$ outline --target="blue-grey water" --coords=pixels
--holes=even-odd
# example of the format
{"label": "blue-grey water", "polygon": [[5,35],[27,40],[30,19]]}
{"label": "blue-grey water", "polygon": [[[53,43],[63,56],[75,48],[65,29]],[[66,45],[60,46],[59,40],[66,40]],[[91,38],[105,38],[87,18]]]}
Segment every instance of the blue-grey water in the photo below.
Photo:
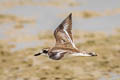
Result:
{"label": "blue-grey water", "polygon": [[120,80],[120,75],[113,72],[107,73],[110,75],[108,76],[104,76],[99,79],[100,80]]}
{"label": "blue-grey water", "polygon": [[[80,5],[73,7],[66,6],[63,8],[61,8],[53,6],[41,6],[35,5],[37,6],[28,5],[18,6],[20,5],[7,9],[2,9],[0,12],[2,14],[15,14],[13,15],[29,18],[35,18],[36,22],[36,24],[33,31],[33,28],[32,30],[33,32],[38,31],[42,29],[55,29],[65,17],[58,17],[58,15],[67,13],[67,14],[73,11],[79,11],[88,10],[92,10],[102,12],[106,10],[112,10],[118,8],[120,8],[120,4],[119,6],[120,1],[118,0],[77,0]],[[79,18],[75,19],[73,15],[73,29],[89,30],[92,31],[102,31],[109,32],[115,28],[118,27],[120,27],[120,14],[114,14],[116,15],[106,16],[101,16],[85,19],[79,17]],[[37,1],[40,2],[39,0],[35,0],[37,3]],[[1,0],[2,3],[3,0]],[[44,0],[40,1],[43,2],[43,1]]]}
{"label": "blue-grey water", "polygon": [[[57,7],[49,5],[45,6],[46,5],[21,5],[23,6],[17,5],[10,8],[5,8],[4,10],[4,5],[2,6],[0,6],[0,14],[9,14],[21,17],[29,18],[33,18],[35,20],[35,24],[27,23],[25,23],[23,24],[24,28],[16,31],[16,32],[12,34],[12,33],[8,35],[7,32],[16,30],[15,28],[14,30],[15,23],[14,21],[10,22],[2,23],[0,23],[0,40],[6,40],[12,38],[21,36],[25,34],[30,36],[35,35],[37,35],[42,30],[50,29],[53,30],[58,26],[65,17],[59,17],[59,15],[63,14],[67,14],[72,12],[75,11],[82,11],[87,10],[101,12],[101,13],[105,11],[106,10],[112,10],[120,8],[120,0],[76,0],[80,5],[72,7],[65,4],[64,3],[64,7],[61,6]],[[89,31],[102,31],[108,33],[110,33],[115,29],[119,27],[120,29],[120,14],[116,14],[112,15],[106,16],[101,16],[89,18],[83,18],[79,17],[77,18],[73,16],[73,29],[77,29]],[[14,51],[30,47],[34,47],[40,45],[44,45],[41,41],[35,40],[31,42],[10,42],[8,43],[11,44],[15,44],[16,46],[17,47],[11,50]],[[108,80],[106,79],[112,80],[116,80],[120,79],[120,75],[114,73],[110,73],[111,77],[109,78],[104,77],[104,76],[99,79],[100,80]],[[48,1],[50,0],[33,0],[36,2],[41,2]],[[7,1],[10,1],[8,0],[0,0],[0,3]],[[20,0],[16,0],[14,1],[18,1]]]}
{"label": "blue-grey water", "polygon": [[[59,25],[66,16],[60,17],[61,14],[68,14],[75,11],[82,11],[87,10],[91,11],[91,10],[103,13],[106,10],[110,10],[119,9],[120,7],[119,2],[120,4],[120,0],[76,0],[79,5],[71,7],[65,3],[65,4],[62,5],[65,7],[60,6],[58,7],[50,5],[17,5],[9,8],[5,8],[5,6],[0,6],[0,14],[9,14],[24,18],[31,18],[35,20],[35,24],[27,23],[25,23],[23,24],[24,28],[19,30],[14,29],[14,27],[16,23],[15,21],[9,22],[5,22],[0,24],[0,39],[8,39],[21,36],[22,34],[24,37],[24,34],[29,36],[36,35],[42,30],[50,29],[53,30]],[[115,28],[120,27],[120,14],[115,14],[113,15],[105,16],[101,16],[88,18],[84,18],[78,17],[77,19],[74,15],[73,18],[73,29],[77,29],[89,31],[100,31],[108,33],[112,33],[112,32]],[[20,46],[24,47],[24,49],[27,44],[26,44],[23,42],[25,44],[16,43],[16,49],[18,47],[19,50]],[[34,2],[39,2],[37,3],[43,2],[50,1],[48,0],[34,0]],[[0,0],[0,3],[10,1],[8,0]],[[13,33],[6,33],[10,31],[16,31]],[[35,43],[39,43],[37,42],[33,42],[33,44]],[[16,1],[20,1],[18,0],[13,0]],[[16,42],[12,42],[10,43],[14,43]],[[27,48],[29,46],[28,44]],[[54,1],[56,0],[52,0]],[[18,46],[17,44],[19,44]],[[32,45],[32,42],[31,43]]]}

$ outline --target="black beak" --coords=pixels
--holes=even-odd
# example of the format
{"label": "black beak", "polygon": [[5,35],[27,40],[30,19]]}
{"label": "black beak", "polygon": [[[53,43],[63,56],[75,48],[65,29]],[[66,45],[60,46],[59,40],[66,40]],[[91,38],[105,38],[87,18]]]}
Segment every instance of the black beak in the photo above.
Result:
{"label": "black beak", "polygon": [[38,56],[42,54],[43,53],[38,53],[33,56]]}

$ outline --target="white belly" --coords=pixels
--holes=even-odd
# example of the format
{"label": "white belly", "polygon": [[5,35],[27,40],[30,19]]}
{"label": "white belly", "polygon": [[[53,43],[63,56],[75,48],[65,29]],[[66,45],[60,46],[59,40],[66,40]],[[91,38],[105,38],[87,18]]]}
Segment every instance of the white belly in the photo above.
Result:
{"label": "white belly", "polygon": [[73,56],[92,56],[86,53],[74,53],[70,55]]}

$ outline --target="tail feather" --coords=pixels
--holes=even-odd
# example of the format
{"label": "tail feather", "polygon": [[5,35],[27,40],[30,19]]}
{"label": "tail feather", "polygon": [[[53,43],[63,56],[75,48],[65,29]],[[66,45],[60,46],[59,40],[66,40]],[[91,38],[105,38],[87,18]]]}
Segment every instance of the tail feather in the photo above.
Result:
{"label": "tail feather", "polygon": [[93,52],[94,53],[73,53],[72,56],[97,56],[97,54]]}
{"label": "tail feather", "polygon": [[91,56],[91,55],[83,53],[73,53],[72,56]]}

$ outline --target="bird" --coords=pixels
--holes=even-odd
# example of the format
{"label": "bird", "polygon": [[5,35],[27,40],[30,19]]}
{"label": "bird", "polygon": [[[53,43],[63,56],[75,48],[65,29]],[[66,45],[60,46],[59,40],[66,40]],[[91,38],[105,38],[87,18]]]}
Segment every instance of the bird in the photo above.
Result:
{"label": "bird", "polygon": [[33,56],[38,56],[42,54],[48,56],[50,59],[55,60],[61,60],[65,55],[78,56],[96,56],[98,55],[94,52],[80,51],[75,45],[73,41],[72,32],[72,13],[70,13],[61,23],[54,31],[54,37],[56,41],[56,42],[54,46],[55,47],[47,48],[43,48],[42,51],[41,51]]}

